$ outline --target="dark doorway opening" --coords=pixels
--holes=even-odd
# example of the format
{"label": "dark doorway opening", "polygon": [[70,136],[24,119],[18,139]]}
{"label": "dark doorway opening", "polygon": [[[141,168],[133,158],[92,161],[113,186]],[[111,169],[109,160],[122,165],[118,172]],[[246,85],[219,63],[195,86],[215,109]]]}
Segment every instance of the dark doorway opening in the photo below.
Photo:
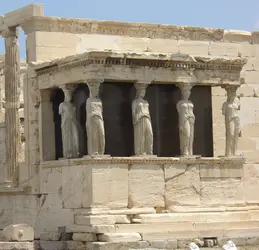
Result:
{"label": "dark doorway opening", "polygon": [[53,90],[51,98],[52,105],[53,111],[53,116],[55,127],[55,156],[56,160],[63,157],[62,137],[61,124],[61,117],[59,114],[59,106],[64,100],[64,94],[62,90],[62,89],[57,88]]}
{"label": "dark doorway opening", "polygon": [[79,131],[79,148],[80,156],[87,155],[87,141],[86,122],[86,101],[89,96],[89,92],[88,88],[86,84],[81,84],[74,90],[72,101],[76,108],[76,115]]}
{"label": "dark doorway opening", "polygon": [[100,90],[100,97],[103,103],[103,113],[105,132],[105,138],[106,142],[105,149],[105,153],[114,156],[130,156],[134,155],[134,142],[133,133],[132,114],[131,109],[132,101],[134,97],[134,87],[132,83],[118,83],[106,82],[101,85]]}

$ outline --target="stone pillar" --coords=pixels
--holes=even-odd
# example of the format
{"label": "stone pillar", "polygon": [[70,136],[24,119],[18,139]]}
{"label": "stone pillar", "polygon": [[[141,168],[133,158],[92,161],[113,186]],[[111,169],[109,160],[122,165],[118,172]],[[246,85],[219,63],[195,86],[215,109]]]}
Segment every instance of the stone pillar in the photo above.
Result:
{"label": "stone pillar", "polygon": [[180,88],[182,96],[182,100],[180,100],[177,104],[177,109],[179,116],[179,130],[180,144],[180,148],[181,156],[188,156],[188,157],[193,155],[194,130],[195,118],[195,116],[193,112],[194,105],[193,104],[189,99],[191,93],[192,85],[191,83],[183,83],[176,85]]}
{"label": "stone pillar", "polygon": [[97,156],[104,155],[105,149],[105,135],[103,115],[103,109],[102,102],[99,97],[99,89],[100,85],[103,81],[103,79],[90,79],[86,81],[89,89],[89,97],[86,102],[86,127],[87,135],[88,155],[93,156]]}
{"label": "stone pillar", "polygon": [[153,155],[153,131],[151,122],[151,118],[149,110],[149,105],[148,101],[144,99],[148,85],[149,84],[140,83],[138,82],[134,85],[136,89],[136,96],[132,103],[132,118],[134,130],[134,151],[136,156],[144,156],[149,155],[147,156]]}
{"label": "stone pillar", "polygon": [[7,160],[7,173],[6,180],[10,185],[14,186],[18,186],[18,160],[20,144],[20,125],[19,116],[18,109],[19,111],[20,85],[20,57],[18,41],[18,28],[13,28],[4,31],[3,35],[5,39],[5,112],[6,134]]}
{"label": "stone pillar", "polygon": [[225,119],[225,132],[226,139],[225,156],[229,157],[230,156],[236,156],[237,152],[238,140],[241,127],[240,126],[240,119],[238,114],[239,106],[239,105],[236,100],[236,94],[237,88],[240,86],[234,85],[229,85],[225,87],[224,87],[227,93],[227,100],[223,103],[222,110],[222,114],[224,115]]}
{"label": "stone pillar", "polygon": [[66,85],[61,87],[64,93],[64,102],[62,102],[59,106],[59,113],[61,116],[61,124],[62,138],[63,154],[63,158],[67,158],[67,159],[80,157],[79,156],[80,152],[79,151],[79,129],[78,124],[76,118],[76,109],[72,102],[72,98],[74,89],[74,85],[70,85],[68,84]]}

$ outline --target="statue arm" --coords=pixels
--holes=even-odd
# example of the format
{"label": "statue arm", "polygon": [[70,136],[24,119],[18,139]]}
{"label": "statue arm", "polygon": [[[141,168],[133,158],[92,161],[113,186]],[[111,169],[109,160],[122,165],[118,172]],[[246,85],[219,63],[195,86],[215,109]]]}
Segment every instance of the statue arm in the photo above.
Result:
{"label": "statue arm", "polygon": [[222,114],[225,115],[226,113],[226,104],[227,106],[226,102],[224,102],[222,108]]}
{"label": "statue arm", "polygon": [[133,101],[132,106],[132,114],[133,122],[134,124],[136,119],[135,118],[136,115],[135,112],[136,111],[135,108],[136,110],[136,105],[135,101]]}
{"label": "statue arm", "polygon": [[178,113],[180,113],[180,107],[181,101],[179,101],[176,106]]}
{"label": "statue arm", "polygon": [[61,116],[63,112],[62,108],[63,104],[62,106],[63,103],[62,102],[59,106],[59,113]]}

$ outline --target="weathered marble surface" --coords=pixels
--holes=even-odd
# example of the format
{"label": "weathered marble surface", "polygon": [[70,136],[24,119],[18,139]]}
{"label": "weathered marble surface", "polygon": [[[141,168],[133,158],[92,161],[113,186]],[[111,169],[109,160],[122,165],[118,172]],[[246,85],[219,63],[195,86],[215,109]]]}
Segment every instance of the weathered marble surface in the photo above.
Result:
{"label": "weathered marble surface", "polygon": [[105,150],[105,134],[103,116],[103,110],[102,103],[99,97],[99,88],[101,81],[95,81],[97,82],[88,81],[89,93],[90,95],[86,102],[86,113],[87,111],[86,125],[88,145],[88,155],[103,155]]}
{"label": "weathered marble surface", "polygon": [[135,155],[139,156],[144,155],[153,155],[153,133],[150,114],[149,110],[149,106],[148,102],[144,99],[147,86],[147,85],[137,83],[136,85],[135,83],[136,93],[136,98],[133,100],[132,105],[132,115],[134,130],[134,147]]}
{"label": "weathered marble surface", "polygon": [[239,106],[236,101],[236,94],[237,88],[238,87],[234,86],[232,87],[228,87],[226,88],[227,94],[227,101],[223,103],[222,109],[222,113],[225,117],[226,138],[226,142],[225,155],[228,156],[233,156],[237,155],[237,148],[238,144],[239,134],[241,130],[240,123],[240,119],[238,115]]}
{"label": "weathered marble surface", "polygon": [[179,114],[179,129],[180,143],[180,147],[181,155],[184,156],[189,156],[193,155],[194,130],[195,118],[195,116],[193,112],[194,105],[193,104],[189,99],[191,92],[191,88],[193,87],[189,84],[179,84],[181,90],[182,96],[182,100],[180,100],[177,104],[177,110]]}
{"label": "weathered marble surface", "polygon": [[65,96],[64,102],[61,103],[59,107],[59,113],[61,116],[61,123],[62,137],[63,157],[66,158],[75,158],[79,156],[79,136],[78,125],[76,119],[76,110],[74,106],[71,101],[72,99],[72,89],[69,89],[69,87],[63,87],[64,96]]}

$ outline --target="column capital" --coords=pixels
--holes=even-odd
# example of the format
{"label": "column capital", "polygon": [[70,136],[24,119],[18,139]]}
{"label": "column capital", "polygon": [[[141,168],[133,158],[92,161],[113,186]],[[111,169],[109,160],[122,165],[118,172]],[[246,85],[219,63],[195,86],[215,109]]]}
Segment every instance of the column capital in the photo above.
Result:
{"label": "column capital", "polygon": [[176,85],[181,91],[182,92],[186,91],[190,91],[194,85],[192,82],[187,82],[189,83],[183,82],[179,83],[176,83]]}
{"label": "column capital", "polygon": [[74,84],[65,84],[59,87],[64,91],[73,91],[76,87],[76,85]]}
{"label": "column capital", "polygon": [[239,85],[233,85],[230,84],[226,85],[222,85],[221,88],[224,88],[226,90],[227,94],[228,95],[232,93],[232,94],[236,93],[237,89],[241,86]]}
{"label": "column capital", "polygon": [[18,37],[19,35],[19,29],[15,27],[16,28],[10,28],[4,29],[1,33],[1,35],[5,38],[7,38],[13,36]]}
{"label": "column capital", "polygon": [[136,90],[145,89],[152,83],[150,82],[137,81],[134,83],[134,88],[135,86]]}
{"label": "column capital", "polygon": [[89,86],[99,85],[104,82],[104,79],[102,78],[89,78],[85,80],[85,83]]}

